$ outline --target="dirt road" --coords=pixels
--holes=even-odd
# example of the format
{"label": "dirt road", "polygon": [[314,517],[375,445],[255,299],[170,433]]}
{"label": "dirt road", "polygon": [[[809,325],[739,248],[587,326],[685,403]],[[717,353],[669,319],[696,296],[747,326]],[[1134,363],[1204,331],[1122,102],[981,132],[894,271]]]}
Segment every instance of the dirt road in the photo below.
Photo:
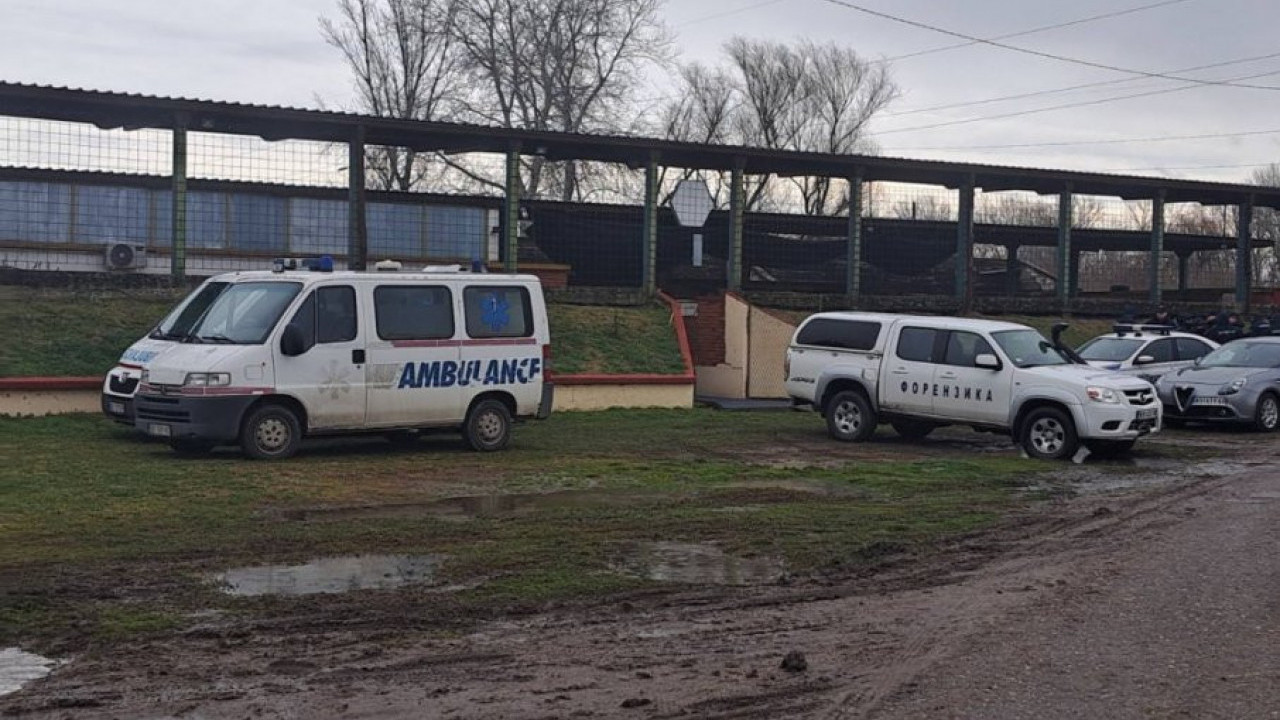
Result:
{"label": "dirt road", "polygon": [[1268,717],[1280,710],[1280,577],[1280,479],[1267,450],[1239,451],[1230,463],[1205,464],[1156,490],[1122,496],[1096,495],[1058,504],[921,558],[903,557],[875,576],[813,578],[761,589],[635,594],[607,606],[550,607],[528,619],[492,621],[462,635],[390,625],[350,630],[334,617],[318,630],[312,621],[257,623],[219,617],[176,638],[158,640],[106,657],[82,657],[0,705],[0,713],[25,717],[235,718],[262,717],[668,718],[897,717]]}

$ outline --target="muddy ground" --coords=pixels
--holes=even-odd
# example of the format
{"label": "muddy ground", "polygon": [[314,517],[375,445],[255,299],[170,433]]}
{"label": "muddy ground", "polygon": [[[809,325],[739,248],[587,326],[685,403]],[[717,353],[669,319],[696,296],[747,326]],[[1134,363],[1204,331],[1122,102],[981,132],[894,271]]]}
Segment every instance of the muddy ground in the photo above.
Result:
{"label": "muddy ground", "polygon": [[[175,632],[120,646],[76,652],[50,675],[0,700],[3,716],[101,718],[404,717],[514,718],[1045,717],[1266,717],[1280,705],[1280,608],[1276,607],[1280,480],[1275,463],[1276,440],[1255,434],[1208,430],[1165,433],[1157,442],[1202,450],[1195,460],[1133,461],[1137,466],[1085,462],[1061,467],[1039,487],[1050,499],[986,532],[958,539],[923,556],[889,556],[874,572],[790,577],[763,586],[644,590],[597,603],[562,604],[449,628],[437,618],[415,618],[398,607],[396,590],[317,596],[267,620],[213,614]],[[1010,452],[1005,440],[959,431],[933,446],[949,452]]]}

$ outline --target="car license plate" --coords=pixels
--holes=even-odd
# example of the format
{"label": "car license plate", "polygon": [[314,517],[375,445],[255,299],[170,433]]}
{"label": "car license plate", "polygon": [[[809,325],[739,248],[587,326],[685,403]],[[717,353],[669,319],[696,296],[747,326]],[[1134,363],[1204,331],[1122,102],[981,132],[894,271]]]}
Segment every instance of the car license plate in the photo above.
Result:
{"label": "car license plate", "polygon": [[148,426],[148,433],[153,436],[160,437],[171,437],[171,426],[164,424],[157,424],[153,423]]}
{"label": "car license plate", "polygon": [[111,414],[119,415],[123,415],[126,413],[124,403],[112,401],[108,401],[108,409]]}
{"label": "car license plate", "polygon": [[1157,418],[1158,410],[1154,408],[1150,408],[1148,409],[1142,409],[1137,412],[1137,420],[1148,420]]}

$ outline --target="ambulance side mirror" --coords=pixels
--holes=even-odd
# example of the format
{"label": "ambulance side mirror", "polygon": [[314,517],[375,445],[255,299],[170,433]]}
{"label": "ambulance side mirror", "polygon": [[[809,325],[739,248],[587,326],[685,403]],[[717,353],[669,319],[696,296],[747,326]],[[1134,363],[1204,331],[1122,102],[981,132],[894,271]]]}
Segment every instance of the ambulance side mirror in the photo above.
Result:
{"label": "ambulance side mirror", "polygon": [[976,355],[974,362],[974,367],[992,370],[998,370],[1002,369],[1002,365],[999,359],[996,355],[988,353]]}
{"label": "ambulance side mirror", "polygon": [[284,329],[281,336],[280,345],[280,350],[282,354],[288,357],[295,357],[304,354],[308,349],[305,338],[300,328],[290,323]]}

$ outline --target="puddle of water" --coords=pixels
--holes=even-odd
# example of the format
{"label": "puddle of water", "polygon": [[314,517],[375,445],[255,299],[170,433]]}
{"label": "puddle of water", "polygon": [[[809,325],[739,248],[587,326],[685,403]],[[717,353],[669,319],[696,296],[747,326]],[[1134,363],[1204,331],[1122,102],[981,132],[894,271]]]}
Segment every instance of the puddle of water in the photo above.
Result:
{"label": "puddle of water", "polygon": [[428,584],[434,582],[434,575],[444,557],[433,555],[362,555],[318,559],[299,565],[274,565],[239,568],[217,575],[215,579],[228,594],[239,596],[331,594],[370,589],[388,589],[413,584]]}
{"label": "puddle of water", "polygon": [[626,507],[654,501],[655,496],[646,494],[592,490],[568,490],[543,493],[518,493],[451,497],[424,503],[359,507],[320,508],[295,511],[289,517],[304,520],[331,521],[356,519],[430,516],[445,519],[466,520],[480,518],[526,514],[545,509],[600,507]]}
{"label": "puddle of water", "polygon": [[48,675],[58,663],[53,660],[15,648],[0,649],[0,696],[16,692],[28,683]]}
{"label": "puddle of water", "polygon": [[748,558],[732,556],[709,544],[666,542],[647,542],[633,545],[625,549],[614,566],[618,571],[658,581],[695,584],[738,585],[774,584],[785,572],[786,566],[779,558],[765,556]]}

